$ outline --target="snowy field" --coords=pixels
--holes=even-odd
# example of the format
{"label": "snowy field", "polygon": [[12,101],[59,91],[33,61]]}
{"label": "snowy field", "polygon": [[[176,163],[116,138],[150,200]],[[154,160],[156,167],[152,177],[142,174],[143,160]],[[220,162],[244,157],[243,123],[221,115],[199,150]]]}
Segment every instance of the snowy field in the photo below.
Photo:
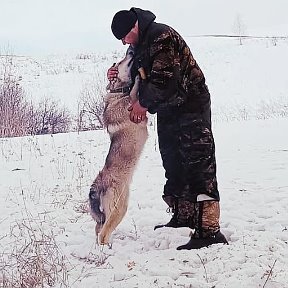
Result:
{"label": "snowy field", "polygon": [[[193,251],[177,251],[176,247],[189,241],[189,228],[165,228],[153,231],[154,225],[165,223],[172,217],[166,213],[166,206],[161,197],[165,179],[157,144],[157,136],[153,126],[149,127],[149,137],[133,179],[131,187],[128,212],[112,236],[112,246],[97,246],[95,242],[94,223],[87,210],[87,201],[90,185],[103,165],[109,146],[109,140],[105,131],[96,131],[6,139],[0,139],[0,240],[0,287],[34,287],[36,279],[44,279],[45,286],[79,288],[94,287],[151,287],[240,288],[245,287],[288,288],[288,189],[287,170],[288,162],[287,111],[288,85],[285,59],[288,59],[288,43],[284,41],[274,46],[268,41],[249,41],[242,46],[233,41],[188,39],[193,53],[205,73],[212,96],[219,187],[221,198],[221,228],[231,245],[217,245]],[[115,59],[104,59],[97,61],[69,58],[63,64],[63,57],[54,56],[49,59],[17,60],[23,84],[32,96],[35,89],[35,98],[47,94],[73,106],[76,102],[84,80],[92,78],[95,72],[105,70]],[[31,286],[9,285],[8,279],[17,279],[19,273],[23,282]],[[61,70],[74,62],[77,69]],[[60,67],[58,73],[47,73],[56,67]],[[38,276],[31,271],[42,271]],[[44,68],[48,62],[50,69]]]}

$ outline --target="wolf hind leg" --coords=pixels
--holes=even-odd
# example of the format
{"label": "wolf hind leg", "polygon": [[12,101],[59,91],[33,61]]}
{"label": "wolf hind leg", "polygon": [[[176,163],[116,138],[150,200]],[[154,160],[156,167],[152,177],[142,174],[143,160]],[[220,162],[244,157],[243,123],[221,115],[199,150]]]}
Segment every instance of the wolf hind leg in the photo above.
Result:
{"label": "wolf hind leg", "polygon": [[122,193],[117,192],[115,188],[113,188],[104,196],[109,195],[107,198],[103,199],[104,212],[106,216],[106,220],[98,236],[98,240],[99,244],[108,244],[110,237],[112,233],[122,220],[125,215],[127,211],[128,205],[129,191],[128,187],[124,187],[121,192]]}

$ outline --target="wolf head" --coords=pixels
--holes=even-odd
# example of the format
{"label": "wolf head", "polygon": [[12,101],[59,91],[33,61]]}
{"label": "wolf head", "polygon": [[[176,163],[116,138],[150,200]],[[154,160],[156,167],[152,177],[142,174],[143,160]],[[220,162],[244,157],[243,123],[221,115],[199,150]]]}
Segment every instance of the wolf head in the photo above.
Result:
{"label": "wolf head", "polygon": [[131,71],[132,66],[133,62],[133,53],[127,53],[124,59],[119,62],[116,67],[118,68],[118,78],[108,84],[107,89],[112,90],[118,89],[121,88],[128,87],[132,84]]}

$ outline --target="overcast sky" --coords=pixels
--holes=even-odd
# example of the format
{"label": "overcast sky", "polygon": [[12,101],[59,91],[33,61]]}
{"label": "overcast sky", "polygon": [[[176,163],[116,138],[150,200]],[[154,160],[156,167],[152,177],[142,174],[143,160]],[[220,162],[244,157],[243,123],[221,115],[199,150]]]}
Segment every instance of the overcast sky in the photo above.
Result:
{"label": "overcast sky", "polygon": [[264,36],[275,34],[288,36],[288,0],[183,0],[179,1],[171,0],[144,0],[140,1],[122,0],[106,0],[102,1],[94,0],[0,0],[0,48],[2,53],[9,50],[15,53],[28,55],[73,52],[79,53],[84,52],[93,52],[118,49],[122,44],[113,37],[110,29],[111,19],[116,12],[123,9],[128,9],[132,6],[150,10],[157,16],[156,21],[170,25],[184,36],[203,34],[224,33],[233,34],[233,25],[238,14],[245,25],[248,34],[260,34]]}

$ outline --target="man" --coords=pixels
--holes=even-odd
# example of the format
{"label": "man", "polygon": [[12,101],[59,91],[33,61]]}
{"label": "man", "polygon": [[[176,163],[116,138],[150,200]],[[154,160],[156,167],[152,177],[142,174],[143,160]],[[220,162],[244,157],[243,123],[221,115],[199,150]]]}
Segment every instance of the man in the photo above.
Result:
{"label": "man", "polygon": [[[162,227],[188,227],[195,229],[188,243],[177,248],[178,250],[185,249],[196,249],[218,243],[228,243],[224,235],[220,232],[219,219],[220,215],[219,200],[219,194],[217,186],[216,172],[215,149],[211,126],[210,96],[203,73],[194,59],[188,46],[179,34],[169,26],[154,22],[156,16],[151,12],[136,7],[129,10],[123,10],[116,13],[113,18],[111,28],[114,36],[125,44],[130,44],[129,51],[132,50],[134,54],[134,61],[131,75],[135,77],[138,72],[138,68],[144,69],[146,78],[141,81],[139,92],[139,100],[130,107],[130,120],[138,124],[145,119],[147,110],[150,113],[157,113],[157,126],[159,142],[159,147],[167,180],[162,198],[166,202],[173,212],[172,220],[165,225],[157,225],[155,229]],[[112,67],[108,71],[107,76],[110,81],[117,77],[117,69]]]}

